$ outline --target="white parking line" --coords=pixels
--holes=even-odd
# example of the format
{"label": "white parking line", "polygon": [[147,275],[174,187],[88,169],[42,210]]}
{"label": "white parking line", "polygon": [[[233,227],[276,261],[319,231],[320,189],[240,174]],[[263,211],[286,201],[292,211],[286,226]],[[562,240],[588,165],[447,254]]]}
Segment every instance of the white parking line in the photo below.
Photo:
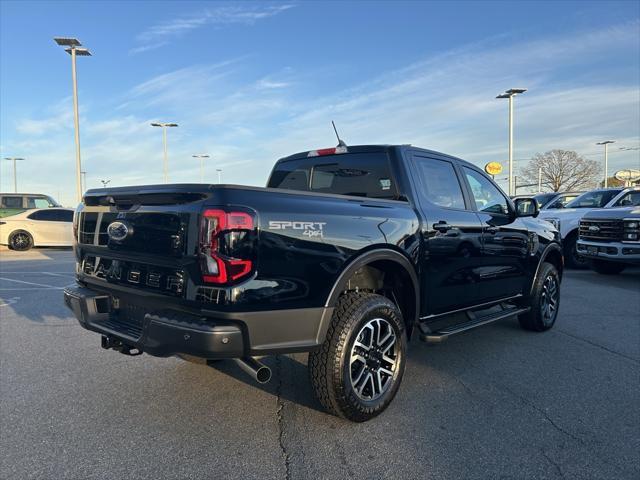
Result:
{"label": "white parking line", "polygon": [[63,289],[66,287],[59,287],[43,284],[12,279],[1,277],[0,276],[0,280],[4,280],[6,281],[24,284],[31,285],[39,287],[43,287],[53,289]]}
{"label": "white parking line", "polygon": [[10,305],[14,303],[17,303],[18,300],[20,300],[20,297],[13,297],[9,299],[8,299],[2,303],[0,303],[0,307],[2,307]]}

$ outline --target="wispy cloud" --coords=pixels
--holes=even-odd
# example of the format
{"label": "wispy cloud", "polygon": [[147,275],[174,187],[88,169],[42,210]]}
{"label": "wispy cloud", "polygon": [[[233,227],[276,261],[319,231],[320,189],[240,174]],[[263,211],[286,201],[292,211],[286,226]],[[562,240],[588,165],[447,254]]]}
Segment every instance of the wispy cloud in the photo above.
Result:
{"label": "wispy cloud", "polygon": [[[91,187],[101,178],[112,178],[112,185],[151,183],[161,181],[162,145],[160,132],[147,124],[161,114],[171,118],[159,118],[181,124],[169,133],[170,180],[175,182],[198,181],[200,165],[191,158],[192,153],[207,152],[213,156],[206,165],[208,178],[215,178],[215,168],[224,168],[224,181],[263,186],[275,158],[306,149],[332,145],[336,141],[329,120],[335,120],[346,143],[411,143],[461,156],[480,165],[490,160],[504,161],[507,148],[507,102],[493,98],[503,89],[522,85],[530,90],[516,100],[516,158],[528,158],[535,153],[555,148],[573,149],[600,159],[595,142],[610,137],[618,140],[616,145],[639,146],[640,97],[638,73],[611,76],[611,70],[598,77],[612,51],[629,51],[629,58],[638,58],[640,41],[636,22],[597,31],[568,34],[552,39],[528,41],[492,41],[434,55],[399,70],[387,72],[343,90],[318,93],[319,88],[326,80],[322,72],[287,70],[246,72],[243,57],[211,65],[196,65],[167,72],[142,82],[118,99],[122,108],[98,117],[105,108],[89,108],[82,121],[83,160]],[[60,111],[52,107],[43,120],[21,120],[23,135],[16,139],[3,139],[3,146],[34,160],[23,165],[25,178],[42,179],[42,185],[32,184],[32,188],[47,191],[47,184],[68,182],[73,173],[73,138],[71,128],[36,137]],[[638,151],[623,152],[610,149],[610,169],[638,167]],[[59,107],[70,111],[71,99],[64,99]]]}
{"label": "wispy cloud", "polygon": [[221,6],[205,10],[159,23],[148,28],[135,37],[139,44],[130,50],[129,54],[137,54],[159,48],[167,44],[170,39],[180,37],[190,32],[208,25],[227,25],[231,24],[252,25],[259,21],[279,14],[294,7],[294,4],[267,5],[261,4],[247,4],[235,6]]}

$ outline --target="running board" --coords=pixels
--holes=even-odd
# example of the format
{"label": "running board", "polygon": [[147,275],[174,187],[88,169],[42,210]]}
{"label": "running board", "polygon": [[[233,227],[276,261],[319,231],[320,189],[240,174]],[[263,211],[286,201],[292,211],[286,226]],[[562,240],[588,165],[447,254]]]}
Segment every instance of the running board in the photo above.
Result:
{"label": "running board", "polygon": [[446,327],[434,332],[425,332],[421,333],[420,338],[422,341],[430,343],[438,343],[446,340],[449,336],[464,332],[468,330],[524,313],[529,311],[530,307],[521,308],[515,307],[508,307],[496,312],[478,317],[473,311],[466,311],[469,321],[456,324]]}

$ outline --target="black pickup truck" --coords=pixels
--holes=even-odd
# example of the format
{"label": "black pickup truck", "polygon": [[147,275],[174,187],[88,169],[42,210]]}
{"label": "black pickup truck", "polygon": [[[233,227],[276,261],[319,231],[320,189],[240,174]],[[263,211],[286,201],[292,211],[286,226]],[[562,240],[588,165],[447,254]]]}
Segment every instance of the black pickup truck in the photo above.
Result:
{"label": "black pickup truck", "polygon": [[179,184],[89,190],[75,213],[74,228],[78,287],[65,289],[64,299],[83,327],[102,334],[102,347],[125,353],[213,360],[232,358],[259,382],[269,381],[271,371],[255,357],[308,351],[310,379],[317,398],[328,411],[354,421],[368,420],[383,411],[396,395],[405,367],[408,341],[412,334],[427,342],[439,342],[454,334],[501,319],[517,316],[524,329],[543,332],[553,326],[558,312],[563,261],[558,233],[551,224],[537,219],[538,205],[531,199],[518,199],[514,204],[479,168],[455,157],[411,146],[342,146],[305,152],[278,160],[265,188],[230,185]]}

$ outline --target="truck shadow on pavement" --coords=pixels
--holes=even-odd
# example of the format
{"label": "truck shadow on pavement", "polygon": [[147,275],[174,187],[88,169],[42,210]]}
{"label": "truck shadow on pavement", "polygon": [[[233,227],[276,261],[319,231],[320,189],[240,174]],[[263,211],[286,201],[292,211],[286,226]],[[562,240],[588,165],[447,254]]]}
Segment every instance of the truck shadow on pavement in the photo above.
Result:
{"label": "truck shadow on pavement", "polygon": [[[251,387],[259,389],[274,396],[308,408],[323,412],[323,408],[313,395],[308,377],[307,365],[289,355],[279,355],[264,358],[260,360],[272,370],[272,377],[269,383],[263,384],[258,383],[245,372],[232,360],[227,360],[216,362],[209,367],[234,379],[242,382]],[[306,353],[297,355],[306,358]]]}

